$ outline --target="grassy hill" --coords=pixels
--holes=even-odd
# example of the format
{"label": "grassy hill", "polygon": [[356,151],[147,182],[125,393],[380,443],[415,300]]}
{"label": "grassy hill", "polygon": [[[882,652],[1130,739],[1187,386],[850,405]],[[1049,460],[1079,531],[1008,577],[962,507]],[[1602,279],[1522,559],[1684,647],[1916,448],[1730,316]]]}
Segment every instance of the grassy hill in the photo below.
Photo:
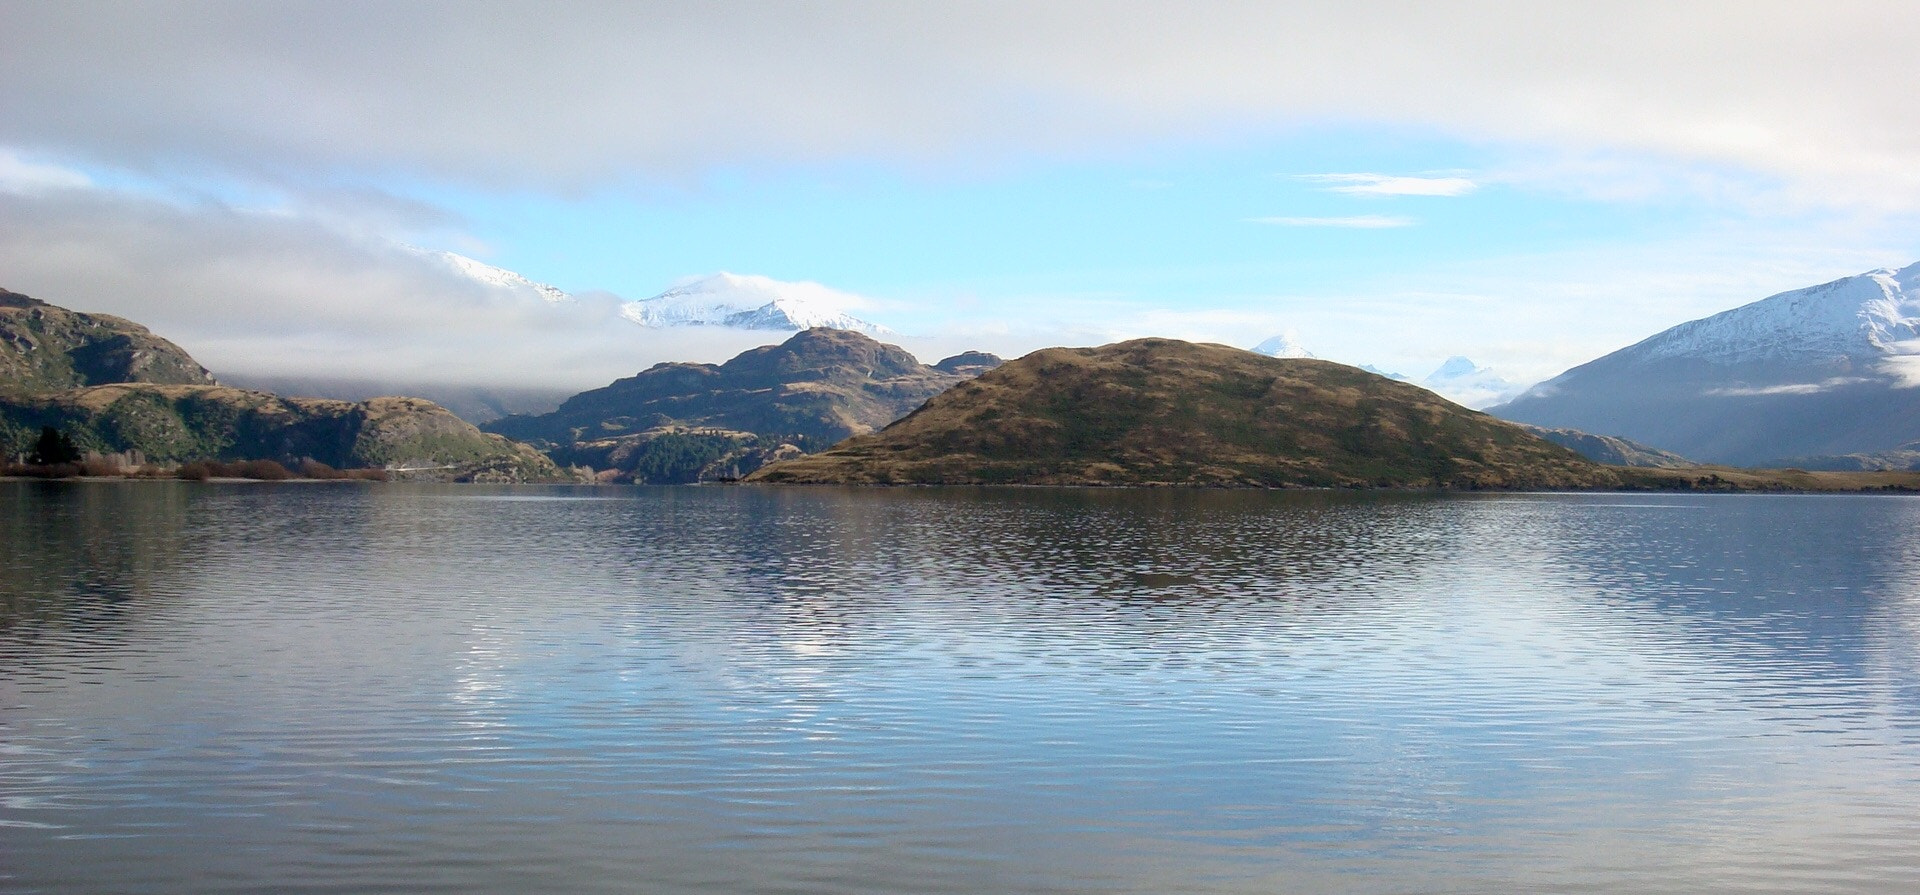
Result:
{"label": "grassy hill", "polygon": [[140,382],[166,384],[213,384],[214,377],[182,349],[136,323],[114,316],[72,311],[0,288],[0,393],[49,391],[120,382]]}
{"label": "grassy hill", "polygon": [[80,450],[107,453],[138,450],[154,461],[265,459],[290,462],[305,458],[344,468],[393,465],[431,467],[435,478],[490,481],[555,481],[564,477],[551,461],[533,448],[482,432],[429,401],[394,396],[357,402],[294,398],[219,386],[122,383],[35,394],[0,395],[0,456],[16,456],[27,452],[44,425],[66,432]]}
{"label": "grassy hill", "polygon": [[1619,483],[1618,473],[1485,414],[1467,410],[1418,387],[1324,360],[1270,358],[1235,348],[1162,339],[1142,339],[1095,348],[1043,349],[953,388],[880,432],[851,439],[825,452],[768,466],[750,477],[763,482],[1118,484],[1500,488],[1604,487]]}

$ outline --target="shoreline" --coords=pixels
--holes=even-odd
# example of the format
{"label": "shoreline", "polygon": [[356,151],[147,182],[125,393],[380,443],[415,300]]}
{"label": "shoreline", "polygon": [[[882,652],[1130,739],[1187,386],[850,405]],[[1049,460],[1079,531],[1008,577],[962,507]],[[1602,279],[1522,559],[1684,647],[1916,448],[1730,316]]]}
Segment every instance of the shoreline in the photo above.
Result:
{"label": "shoreline", "polygon": [[646,488],[760,486],[785,487],[1043,489],[1328,492],[1377,492],[1453,494],[1827,494],[1920,495],[1920,471],[1827,471],[1751,469],[1732,467],[1653,468],[1603,467],[1621,473],[1624,481],[1609,486],[1471,487],[1425,485],[1348,486],[1231,484],[1162,482],[903,482],[751,481],[672,484],[614,485],[587,482],[495,483],[436,481],[384,481],[353,477],[264,479],[233,477],[186,479],[170,476],[97,476],[49,477],[0,475],[0,482],[182,482],[198,484],[524,484],[545,486]]}

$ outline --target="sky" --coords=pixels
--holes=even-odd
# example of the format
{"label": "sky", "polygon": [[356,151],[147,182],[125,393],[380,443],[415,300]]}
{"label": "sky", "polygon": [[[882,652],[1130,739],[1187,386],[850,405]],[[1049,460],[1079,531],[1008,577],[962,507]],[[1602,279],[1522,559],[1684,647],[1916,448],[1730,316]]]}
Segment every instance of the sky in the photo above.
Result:
{"label": "sky", "polygon": [[[1285,332],[1318,356],[1420,376],[1459,354],[1522,382],[1540,380],[1679,323],[1805,285],[1920,260],[1920,71],[1904,63],[1920,40],[1920,7],[1910,3],[1004,3],[0,2],[0,286],[71,308],[127,315],[179,343],[217,373],[587,388],[666,360],[717,361],[778,334],[640,328],[617,317],[617,305],[720,270],[831,286],[925,361],[972,348],[1004,354],[1158,334],[1248,347]],[[467,282],[407,246],[458,252],[576,294],[558,306]]]}

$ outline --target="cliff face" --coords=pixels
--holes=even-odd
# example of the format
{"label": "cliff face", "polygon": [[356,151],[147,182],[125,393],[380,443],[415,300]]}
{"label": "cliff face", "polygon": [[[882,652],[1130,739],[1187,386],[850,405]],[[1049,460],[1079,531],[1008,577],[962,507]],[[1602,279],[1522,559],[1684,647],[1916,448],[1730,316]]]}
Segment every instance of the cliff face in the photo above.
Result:
{"label": "cliff face", "polygon": [[114,316],[71,311],[0,288],[0,392],[38,392],[123,382],[212,385],[214,377],[177,345],[155,335],[139,324]]}
{"label": "cliff face", "polygon": [[66,432],[81,450],[105,453],[138,450],[154,461],[269,459],[285,462],[309,459],[344,468],[387,466],[418,469],[423,477],[476,481],[554,481],[563,477],[550,460],[528,446],[482,432],[429,401],[391,396],[359,402],[293,398],[218,386],[124,383],[28,395],[0,395],[0,456],[27,452],[44,425]]}
{"label": "cliff face", "polygon": [[1162,339],[1142,339],[1093,349],[1043,349],[955,387],[879,433],[853,438],[820,454],[767,466],[750,479],[769,482],[1108,484],[1159,484],[1262,487],[1351,486],[1501,488],[1592,487],[1615,483],[1615,473],[1500,420],[1462,408],[1421,388],[1327,361],[1269,358],[1239,349]]}

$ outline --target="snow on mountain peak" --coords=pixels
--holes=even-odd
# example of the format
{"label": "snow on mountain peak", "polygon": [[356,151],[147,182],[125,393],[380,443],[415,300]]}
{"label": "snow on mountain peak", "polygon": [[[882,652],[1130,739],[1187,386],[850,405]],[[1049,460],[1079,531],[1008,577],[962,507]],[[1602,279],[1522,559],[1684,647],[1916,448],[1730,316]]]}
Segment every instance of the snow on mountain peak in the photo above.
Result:
{"label": "snow on mountain peak", "polygon": [[470,280],[490,286],[516,290],[529,290],[547,302],[553,303],[573,301],[573,296],[551,285],[536,282],[520,274],[484,263],[465,256],[450,252],[425,249],[413,246],[403,246],[406,250],[446,265]]}
{"label": "snow on mountain peak", "polygon": [[1909,343],[1920,338],[1920,263],[1899,270],[1881,269],[1806,288],[1781,293],[1705,318],[1683,323],[1624,350],[1646,359],[1686,357],[1724,364],[1785,360],[1877,359],[1888,356],[1914,353]]}
{"label": "snow on mountain peak", "polygon": [[706,326],[797,331],[817,327],[857,331],[872,335],[886,335],[892,331],[844,313],[843,307],[861,304],[861,298],[812,282],[783,282],[765,276],[723,273],[684,279],[656,296],[623,304],[620,315],[633,322],[646,327]]}
{"label": "snow on mountain peak", "polygon": [[1252,348],[1253,352],[1277,358],[1315,358],[1316,356],[1299,344],[1294,334],[1290,331],[1285,333],[1271,337]]}

